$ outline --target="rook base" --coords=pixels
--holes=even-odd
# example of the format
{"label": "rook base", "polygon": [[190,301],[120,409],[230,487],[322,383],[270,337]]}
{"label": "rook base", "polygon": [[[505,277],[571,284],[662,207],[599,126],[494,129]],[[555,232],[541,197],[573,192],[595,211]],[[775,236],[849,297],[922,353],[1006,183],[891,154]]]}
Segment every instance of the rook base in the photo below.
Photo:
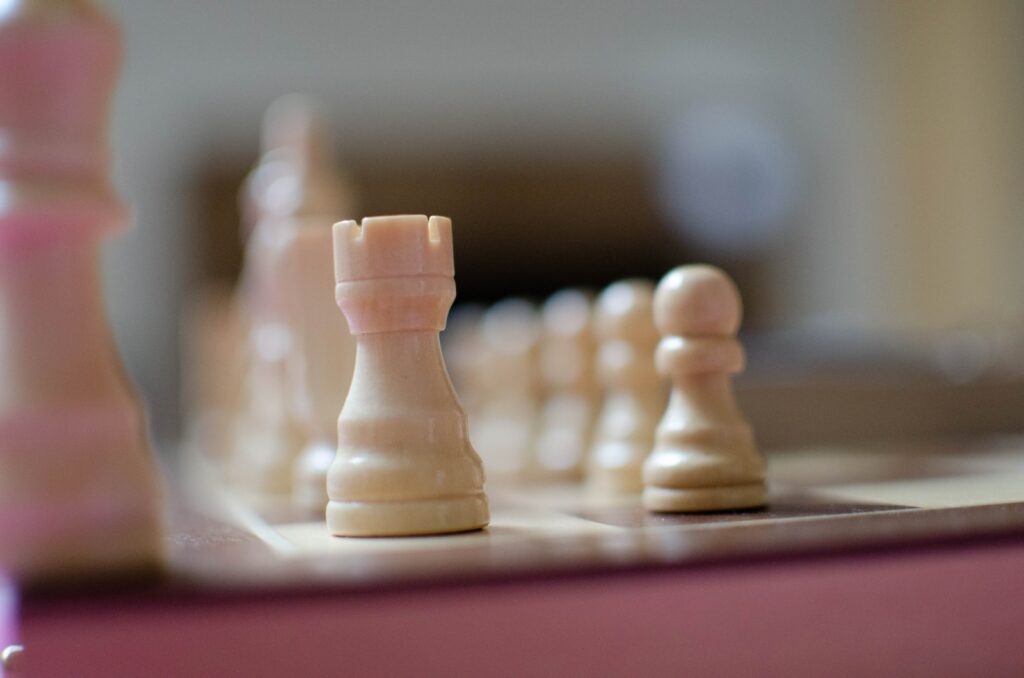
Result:
{"label": "rook base", "polygon": [[403,536],[441,534],[471,531],[483,528],[489,521],[489,509],[484,493],[464,497],[429,500],[373,502],[346,502],[330,501],[327,507],[327,524],[331,534],[337,536],[366,537]]}

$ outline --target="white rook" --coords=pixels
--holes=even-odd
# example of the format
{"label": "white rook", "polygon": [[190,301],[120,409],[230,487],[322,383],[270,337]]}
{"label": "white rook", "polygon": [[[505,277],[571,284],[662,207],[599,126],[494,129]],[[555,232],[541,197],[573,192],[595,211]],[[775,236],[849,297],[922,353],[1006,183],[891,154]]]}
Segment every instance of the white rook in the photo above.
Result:
{"label": "white rook", "polygon": [[374,536],[446,533],[479,529],[489,522],[483,467],[468,438],[466,417],[449,379],[438,340],[455,295],[451,221],[442,217],[392,216],[340,222],[334,226],[336,299],[357,342],[355,372],[338,424],[339,448],[328,474],[327,524],[332,534],[342,536]]}

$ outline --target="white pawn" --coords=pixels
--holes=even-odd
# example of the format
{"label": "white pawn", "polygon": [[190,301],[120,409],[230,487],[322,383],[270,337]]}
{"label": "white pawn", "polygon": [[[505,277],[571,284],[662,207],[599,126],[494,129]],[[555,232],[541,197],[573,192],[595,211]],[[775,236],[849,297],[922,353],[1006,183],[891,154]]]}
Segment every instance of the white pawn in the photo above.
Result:
{"label": "white pawn", "polygon": [[698,512],[759,507],[766,503],[764,460],[755,447],[751,428],[739,412],[731,389],[730,376],[744,369],[744,352],[736,337],[742,313],[739,293],[732,281],[719,269],[704,265],[676,267],[661,280],[655,294],[655,321],[663,337],[657,348],[656,361],[659,372],[672,380],[671,400],[656,433],[656,444],[644,467],[644,506],[656,512]]}
{"label": "white pawn", "polygon": [[560,480],[579,480],[582,476],[599,402],[599,394],[594,367],[595,350],[592,323],[592,295],[582,290],[566,289],[553,294],[542,306],[543,330],[540,354],[540,374],[547,391],[540,417],[534,461],[539,477]]}
{"label": "white pawn", "polygon": [[483,393],[479,419],[472,426],[474,441],[484,458],[491,477],[497,480],[517,481],[526,479],[531,471],[531,460],[541,397],[537,368],[537,356],[541,332],[540,318],[534,305],[524,299],[510,298],[497,303],[485,311],[482,321],[483,354],[479,371]]}
{"label": "white pawn", "polygon": [[653,363],[653,355],[658,339],[653,320],[653,284],[644,280],[629,280],[615,283],[604,290],[597,300],[595,327],[600,346],[597,360],[599,377],[605,390],[605,397],[593,443],[587,474],[588,488],[597,495],[637,494],[643,489],[642,466],[653,445],[654,432],[665,405],[665,391]]}
{"label": "white pawn", "polygon": [[443,217],[395,216],[340,222],[334,226],[336,298],[357,341],[356,366],[350,390],[338,421],[338,451],[328,475],[327,525],[332,534],[342,536],[393,536],[458,532],[482,528],[489,520],[482,463],[469,442],[466,418],[448,376],[438,340],[455,295],[451,221]]}

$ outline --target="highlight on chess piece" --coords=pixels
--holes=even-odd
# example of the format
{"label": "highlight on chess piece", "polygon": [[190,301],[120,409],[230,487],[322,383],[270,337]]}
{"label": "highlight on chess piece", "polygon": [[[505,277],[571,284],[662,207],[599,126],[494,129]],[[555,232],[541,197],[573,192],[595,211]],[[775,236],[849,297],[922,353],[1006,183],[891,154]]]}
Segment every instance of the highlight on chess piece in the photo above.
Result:
{"label": "highlight on chess piece", "polygon": [[670,401],[657,430],[655,446],[643,469],[644,485],[643,502],[646,509],[657,512],[702,512],[759,507],[766,503],[765,464],[754,443],[752,431],[737,407],[729,378],[744,367],[744,351],[736,337],[742,314],[740,294],[732,281],[719,269],[705,265],[681,266],[669,272],[660,282],[654,295],[654,318],[662,337],[654,357],[659,372],[672,380]]}
{"label": "highlight on chess piece", "polygon": [[336,299],[357,342],[355,370],[349,392],[338,421],[338,452],[328,472],[327,526],[337,536],[391,536],[449,533],[479,529],[489,522],[483,466],[469,440],[466,417],[449,379],[440,347],[439,332],[444,329],[455,292],[451,223],[447,218],[403,215],[342,222],[334,225]]}
{"label": "highlight on chess piece", "polygon": [[653,284],[645,280],[625,280],[610,285],[598,297],[595,315],[595,329],[599,344],[597,360],[598,375],[606,394],[599,417],[588,464],[586,481],[590,492],[596,496],[636,495],[643,489],[642,466],[653,445],[655,428],[665,406],[665,391],[651,359],[658,341],[652,312]]}
{"label": "highlight on chess piece", "polygon": [[90,1],[13,0],[0,14],[0,160],[0,568],[23,578],[78,577],[114,570],[155,567],[162,560],[161,490],[140,401],[127,382],[115,348],[103,305],[99,259],[99,236],[126,223],[125,210],[110,184],[107,133],[108,110],[122,53],[117,25]]}

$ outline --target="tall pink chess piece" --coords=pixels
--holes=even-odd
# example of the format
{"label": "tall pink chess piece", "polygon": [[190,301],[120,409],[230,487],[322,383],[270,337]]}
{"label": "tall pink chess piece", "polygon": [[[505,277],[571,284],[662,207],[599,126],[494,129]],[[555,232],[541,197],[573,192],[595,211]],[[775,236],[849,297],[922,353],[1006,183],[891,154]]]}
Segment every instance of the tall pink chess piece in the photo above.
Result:
{"label": "tall pink chess piece", "polygon": [[159,486],[140,403],[124,377],[103,307],[99,263],[99,237],[125,224],[125,210],[111,186],[106,131],[109,105],[121,54],[118,26],[89,0],[9,0],[0,5],[0,357],[0,566],[22,577],[80,576],[92,571],[128,568],[156,563],[160,548]]}

